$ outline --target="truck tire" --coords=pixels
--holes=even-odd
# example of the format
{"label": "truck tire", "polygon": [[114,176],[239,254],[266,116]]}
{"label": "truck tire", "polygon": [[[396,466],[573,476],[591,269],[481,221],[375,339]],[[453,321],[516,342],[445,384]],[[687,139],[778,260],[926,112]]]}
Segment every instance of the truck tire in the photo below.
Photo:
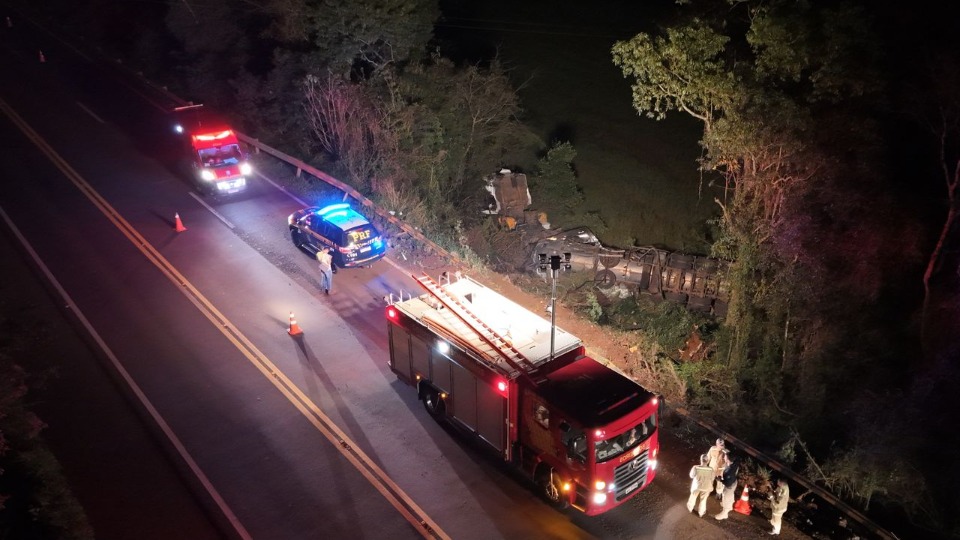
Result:
{"label": "truck tire", "polygon": [[597,287],[602,289],[606,289],[611,287],[615,284],[617,280],[617,276],[613,271],[604,269],[598,272],[595,276],[595,282]]}
{"label": "truck tire", "polygon": [[538,473],[536,482],[539,488],[540,495],[544,498],[549,505],[558,509],[565,509],[568,505],[568,500],[563,494],[562,485],[562,481],[550,466],[544,466]]}
{"label": "truck tire", "polygon": [[445,405],[443,401],[440,397],[438,391],[433,388],[428,387],[423,390],[423,396],[422,398],[425,410],[434,418],[439,421],[445,416]]}

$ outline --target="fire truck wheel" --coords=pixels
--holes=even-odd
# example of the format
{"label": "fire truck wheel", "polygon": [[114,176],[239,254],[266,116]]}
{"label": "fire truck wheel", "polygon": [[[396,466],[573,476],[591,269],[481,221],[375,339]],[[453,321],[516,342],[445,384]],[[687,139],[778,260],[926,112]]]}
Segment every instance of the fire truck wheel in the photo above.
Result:
{"label": "fire truck wheel", "polygon": [[424,389],[423,398],[423,403],[425,408],[430,415],[436,419],[442,418],[445,412],[445,405],[443,401],[439,396],[438,392],[431,388]]}
{"label": "fire truck wheel", "polygon": [[561,478],[555,473],[551,467],[544,467],[538,475],[537,482],[541,494],[550,505],[556,508],[562,509],[567,507],[568,503],[567,499],[563,496],[562,487],[563,484]]}

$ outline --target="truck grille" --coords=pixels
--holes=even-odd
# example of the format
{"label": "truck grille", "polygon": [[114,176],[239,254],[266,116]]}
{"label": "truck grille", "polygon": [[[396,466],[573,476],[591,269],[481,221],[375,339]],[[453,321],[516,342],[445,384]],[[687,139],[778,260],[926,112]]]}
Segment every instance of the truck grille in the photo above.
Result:
{"label": "truck grille", "polygon": [[619,501],[630,495],[646,483],[646,479],[648,455],[646,449],[635,458],[615,468],[614,480],[616,488],[616,500]]}

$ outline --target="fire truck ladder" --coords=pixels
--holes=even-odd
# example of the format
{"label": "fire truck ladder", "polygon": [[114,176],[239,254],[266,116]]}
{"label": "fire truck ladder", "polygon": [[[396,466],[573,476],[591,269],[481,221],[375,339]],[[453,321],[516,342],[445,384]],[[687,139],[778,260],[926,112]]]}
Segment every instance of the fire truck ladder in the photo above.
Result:
{"label": "fire truck ladder", "polygon": [[432,295],[445,307],[479,336],[483,341],[489,345],[503,358],[505,362],[524,376],[529,376],[537,367],[509,342],[474,314],[461,302],[456,298],[446,293],[440,284],[425,273],[421,276],[412,276],[422,287]]}

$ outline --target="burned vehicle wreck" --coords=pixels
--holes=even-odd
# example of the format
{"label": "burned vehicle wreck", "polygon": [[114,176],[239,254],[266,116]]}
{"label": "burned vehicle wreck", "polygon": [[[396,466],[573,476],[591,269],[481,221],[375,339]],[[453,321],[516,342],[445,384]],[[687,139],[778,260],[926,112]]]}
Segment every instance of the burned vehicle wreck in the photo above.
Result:
{"label": "burned vehicle wreck", "polygon": [[653,247],[635,247],[624,250],[604,246],[588,227],[579,227],[557,233],[537,241],[531,252],[531,271],[536,270],[540,254],[570,254],[568,263],[573,271],[592,272],[598,287],[608,289],[618,285],[623,286],[635,294],[645,294],[686,305],[688,308],[721,316],[726,314],[729,297],[727,278],[729,263],[721,260],[669,251]]}

